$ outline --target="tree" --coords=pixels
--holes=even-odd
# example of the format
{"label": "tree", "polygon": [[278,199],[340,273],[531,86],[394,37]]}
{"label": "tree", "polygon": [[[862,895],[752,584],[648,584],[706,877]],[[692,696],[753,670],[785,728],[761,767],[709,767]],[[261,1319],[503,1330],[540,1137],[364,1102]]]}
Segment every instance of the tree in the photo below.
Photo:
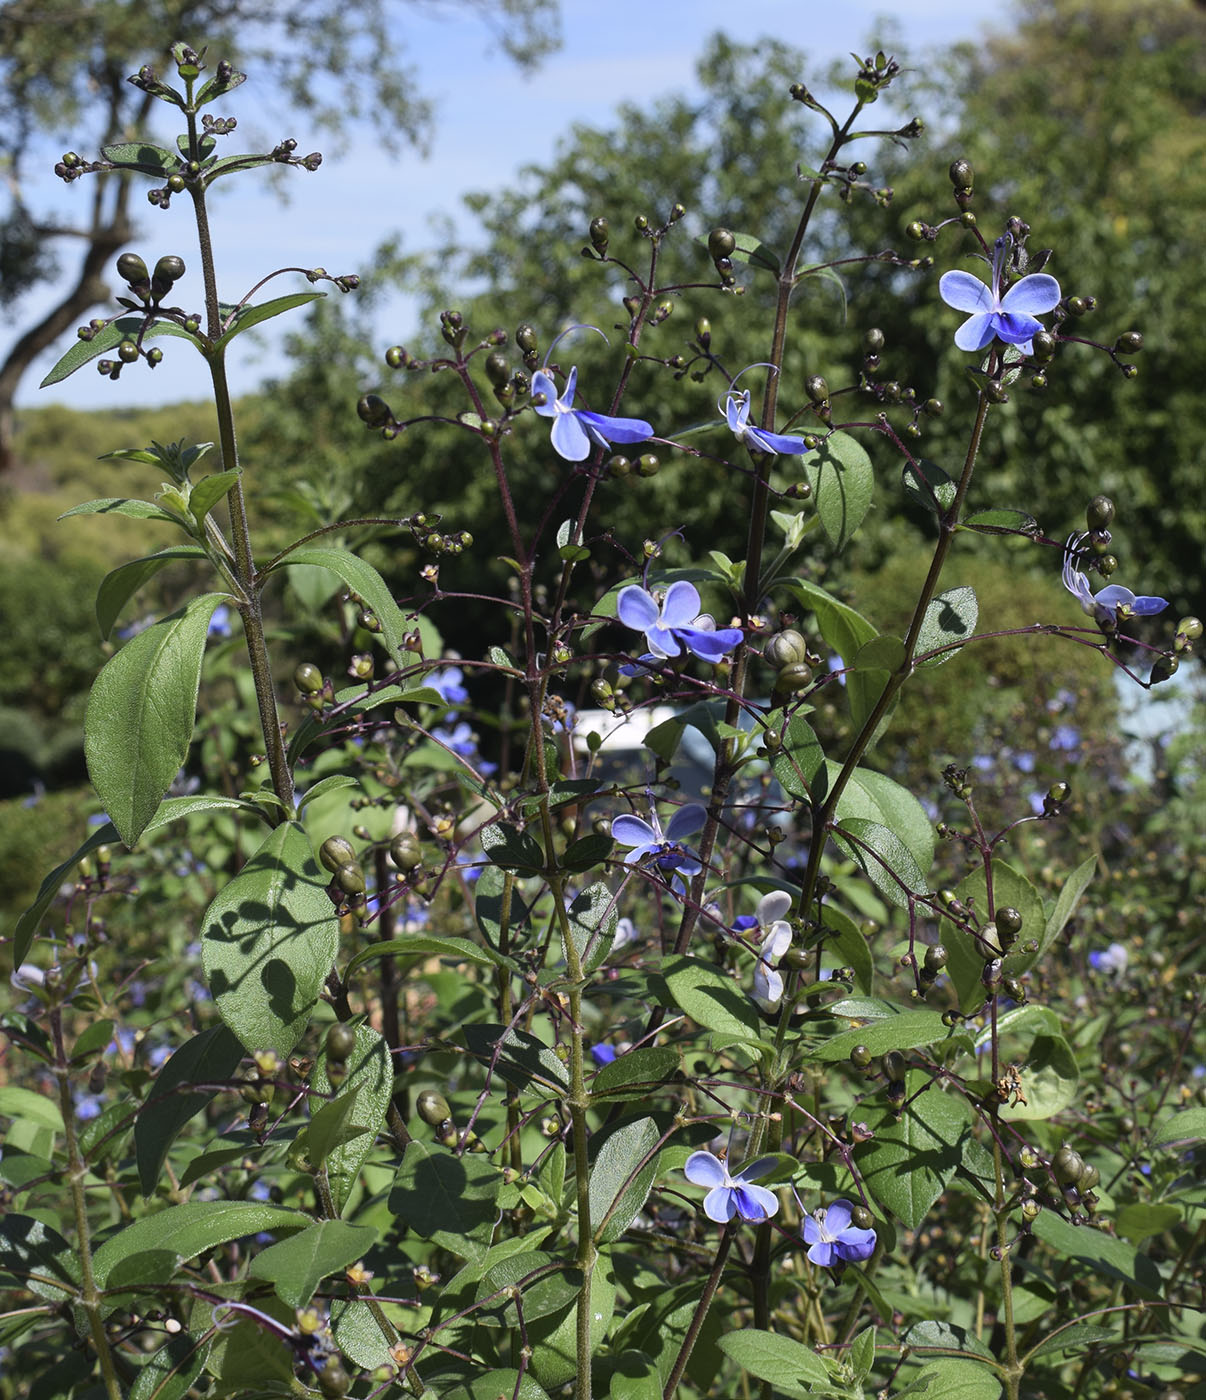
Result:
{"label": "tree", "polygon": [[[274,77],[291,105],[314,122],[338,132],[354,122],[368,120],[393,140],[421,141],[433,114],[411,67],[400,60],[401,13],[415,0],[374,0],[336,8],[321,0],[293,0],[285,12],[264,0],[7,0],[0,4],[0,166],[8,187],[8,204],[0,224],[0,305],[11,307],[35,285],[55,275],[58,249],[82,249],[57,303],[20,334],[0,362],[0,471],[11,463],[12,403],[19,383],[33,359],[108,297],[103,268],[135,233],[129,180],[115,176],[93,182],[84,220],[71,226],[43,217],[25,201],[23,172],[40,133],[66,123],[91,131],[96,148],[145,134],[154,99],[126,81],[145,64],[165,64],[171,44],[182,38],[209,45],[210,53]],[[498,31],[500,47],[518,64],[532,66],[557,45],[557,0],[455,0],[480,15]]]}

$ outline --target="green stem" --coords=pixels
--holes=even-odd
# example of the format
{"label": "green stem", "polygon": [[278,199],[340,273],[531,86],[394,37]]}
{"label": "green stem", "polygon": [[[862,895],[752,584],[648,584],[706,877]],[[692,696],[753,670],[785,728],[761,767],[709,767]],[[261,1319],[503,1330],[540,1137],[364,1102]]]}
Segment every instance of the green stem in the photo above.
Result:
{"label": "green stem", "polygon": [[53,1070],[57,1082],[60,1110],[64,1126],[64,1138],[81,1276],[80,1303],[87,1318],[89,1331],[97,1354],[108,1400],[122,1400],[122,1389],[116,1371],[114,1359],[105,1330],[101,1306],[101,1292],[95,1281],[84,1181],[89,1169],[80,1150],[75,1128],[75,1110],[71,1093],[69,1063],[63,1038],[61,1008],[56,1006],[50,1011],[49,1018],[55,1050]]}
{"label": "green stem", "polygon": [[672,1400],[679,1385],[720,1282],[733,1238],[734,1230],[731,1224],[725,1227],[713,1266],[705,1283],[699,1302],[663,1390],[663,1400]]}

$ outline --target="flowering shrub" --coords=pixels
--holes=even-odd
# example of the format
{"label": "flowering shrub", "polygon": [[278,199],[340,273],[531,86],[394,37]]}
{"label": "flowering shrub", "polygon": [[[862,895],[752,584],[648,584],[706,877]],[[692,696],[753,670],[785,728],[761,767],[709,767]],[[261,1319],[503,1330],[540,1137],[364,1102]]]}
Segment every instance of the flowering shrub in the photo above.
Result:
{"label": "flowering shrub", "polygon": [[[1186,1156],[1206,1134],[1203,1110],[1111,1081],[1106,1104],[1081,1089],[1106,1054],[1160,1056],[1082,1000],[1054,994],[1097,857],[1058,872],[1029,862],[1074,796],[1062,778],[987,825],[975,784],[1003,762],[1032,782],[1035,752],[969,753],[917,793],[897,781],[885,756],[899,696],[935,666],[973,667],[990,638],[957,538],[1012,537],[1061,575],[1092,626],[1057,615],[1023,626],[1144,688],[1169,676],[1202,632],[1194,617],[1161,634],[1144,623],[1164,602],[1086,579],[1112,575],[1112,503],[1096,497],[1066,549],[1026,511],[992,505],[976,469],[981,443],[1052,360],[1095,350],[1063,329],[1067,305],[1015,215],[991,245],[980,231],[971,166],[951,166],[955,213],[921,230],[935,254],[864,257],[918,275],[969,238],[992,265],[992,286],[950,270],[937,293],[972,318],[954,333],[967,364],[967,455],[949,471],[916,455],[925,397],[878,377],[882,335],[866,327],[858,369],[789,385],[779,371],[796,288],[835,269],[803,260],[816,208],[830,195],[891,203],[845,150],[854,141],[913,141],[922,124],[869,131],[857,119],[899,75],[882,53],[857,63],[852,114],[841,123],[801,84],[790,92],[830,128],[787,249],[720,227],[701,237],[690,285],[662,282],[661,251],[690,225],[684,206],[635,221],[634,248],[614,251],[604,215],[589,223],[587,257],[627,279],[615,384],[590,384],[586,408],[532,325],[477,334],[454,309],[441,315],[442,352],[386,351],[391,371],[448,375],[465,397],[454,427],[497,486],[507,537],[481,541],[419,508],[403,520],[340,520],[277,548],[253,543],[224,356],[236,335],[357,279],[308,270],[309,289],[261,302],[220,300],[205,204],[213,180],[262,164],[318,166],[287,142],[262,155],[218,155],[234,121],[200,113],[244,78],[177,45],[177,87],[145,68],[132,81],[185,118],[177,151],[137,141],[62,160],[63,178],[136,171],[161,209],[186,194],[198,215],[204,312],[174,306],[184,260],[121,255],[122,313],[83,328],[49,381],[94,362],[111,378],[183,338],[210,372],[221,442],[122,449],[119,457],[168,479],[155,499],[105,498],[76,508],[182,531],[185,541],[114,570],[99,589],[98,620],[110,634],[140,586],[170,560],[193,560],[211,582],[176,611],[131,631],[96,679],[85,720],[88,767],[104,815],[73,858],[51,873],[13,933],[16,1002],[4,1025],[24,1082],[0,1087],[7,1197],[0,1256],[9,1296],[5,1367],[50,1395],[434,1395],[450,1397],[792,1395],[1106,1396],[1127,1370],[1147,1392],[1201,1370],[1200,1191]],[[693,563],[669,567],[669,538],[617,539],[605,530],[609,493],[708,454],[748,484],[748,538],[741,560],[686,540]],[[676,417],[674,386],[689,360],[648,347],[668,307],[742,293],[739,267],[774,296],[758,407],[709,329],[696,325],[690,372],[729,386],[706,440]],[[825,583],[830,562],[853,546],[877,492],[902,491],[933,524],[928,567],[901,630],[883,629]],[[295,569],[330,578],[348,662],[339,682],[265,627],[265,602]],[[462,603],[457,558],[475,549],[498,561],[497,630],[473,655],[447,655],[439,626]],[[526,529],[510,468],[533,415],[552,419],[547,502]],[[206,715],[200,780],[190,766],[202,669],[232,657],[237,616],[247,654],[228,705]],[[425,563],[397,588],[345,541],[385,529],[410,537]],[[613,717],[665,706],[630,763],[611,763],[582,701]],[[423,429],[402,381],[356,406],[366,427],[392,441]],[[1133,966],[1119,942],[1078,955],[1085,981],[1120,995]],[[1081,751],[1075,697],[1039,696],[1060,759]],[[1161,1003],[1176,1029],[1175,1073],[1192,1057],[1200,991]],[[665,386],[657,423],[617,415],[634,374]],[[125,917],[171,939],[140,962],[108,931]],[[613,444],[654,448],[633,463]]]}

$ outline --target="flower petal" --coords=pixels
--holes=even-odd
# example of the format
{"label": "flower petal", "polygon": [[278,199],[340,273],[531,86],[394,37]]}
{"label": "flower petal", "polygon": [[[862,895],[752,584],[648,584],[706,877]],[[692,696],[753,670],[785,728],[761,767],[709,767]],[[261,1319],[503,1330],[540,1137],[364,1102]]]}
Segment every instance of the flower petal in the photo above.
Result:
{"label": "flower petal", "polygon": [[1138,616],[1153,615],[1163,611],[1168,605],[1168,600],[1161,597],[1148,595],[1135,596],[1131,606],[1132,613]]}
{"label": "flower petal", "polygon": [[870,1257],[875,1250],[877,1239],[874,1229],[865,1229],[852,1226],[844,1230],[835,1247],[839,1257],[849,1262],[860,1262]]}
{"label": "flower petal", "polygon": [[710,631],[689,627],[678,627],[676,633],[691,652],[700,659],[714,664],[720,660],[744,639],[741,629],[729,628]]}
{"label": "flower petal", "polygon": [[543,404],[534,405],[535,412],[540,416],[551,417],[557,415],[557,394],[555,384],[551,377],[543,370],[539,370],[534,373],[531,383],[531,391],[533,396],[544,395],[546,400]]}
{"label": "flower petal", "polygon": [[578,419],[578,415],[571,411],[558,412],[551,431],[551,439],[554,450],[565,460],[576,462],[584,460],[590,454],[591,444],[589,436]]}
{"label": "flower petal", "polygon": [[747,1183],[766,1175],[774,1170],[778,1165],[778,1159],[772,1155],[767,1157],[760,1158],[744,1166],[732,1179],[738,1182]]}
{"label": "flower petal", "polygon": [[576,391],[577,373],[577,367],[573,366],[567,379],[565,389],[560,399],[563,408],[569,410],[572,406]]}
{"label": "flower petal", "polygon": [[994,313],[982,313],[971,316],[955,333],[954,340],[957,348],[970,352],[982,350],[995,338],[997,317]]}
{"label": "flower petal", "polygon": [[834,1243],[827,1241],[818,1241],[810,1246],[807,1252],[807,1257],[812,1263],[821,1267],[832,1267],[835,1261],[834,1257],[835,1247]]}
{"label": "flower petal", "polygon": [[596,434],[605,446],[615,442],[627,444],[644,441],[653,436],[654,429],[648,422],[633,418],[608,416],[580,409],[576,415],[593,438]]}
{"label": "flower petal", "polygon": [[633,814],[622,814],[614,819],[611,825],[611,833],[614,839],[622,845],[645,850],[661,844],[662,837],[649,822]]}
{"label": "flower petal", "polygon": [[701,803],[690,803],[679,807],[672,816],[666,828],[666,838],[671,841],[680,841],[702,829],[707,817],[707,808]]}
{"label": "flower petal", "polygon": [[737,1213],[745,1220],[758,1221],[768,1219],[777,1213],[779,1202],[777,1196],[767,1188],[755,1185],[742,1185],[731,1191]]}
{"label": "flower petal", "polygon": [[1119,606],[1132,607],[1135,601],[1135,595],[1129,590],[1119,585],[1110,585],[1101,589],[1093,598],[1094,608],[1106,608],[1111,612],[1115,612]]}
{"label": "flower petal", "polygon": [[750,409],[750,394],[748,390],[741,393],[731,392],[728,396],[725,407],[725,417],[730,430],[740,439],[744,435]]}
{"label": "flower petal", "polygon": [[631,629],[644,632],[657,623],[659,618],[659,610],[656,602],[647,590],[635,585],[630,585],[621,590],[617,598],[617,615],[622,622]]}
{"label": "flower petal", "polygon": [[801,437],[792,435],[782,435],[762,429],[749,428],[746,434],[747,445],[752,449],[774,454],[793,455],[806,455],[809,451]]}
{"label": "flower petal", "polygon": [[688,1181],[698,1186],[716,1187],[725,1185],[730,1182],[729,1174],[719,1159],[712,1152],[701,1150],[691,1154],[684,1165],[684,1172]]}
{"label": "flower petal", "polygon": [[993,294],[987,285],[966,271],[957,270],[948,272],[941,277],[939,284],[940,297],[950,307],[964,312],[984,313],[995,309]]}
{"label": "flower petal", "polygon": [[684,628],[693,623],[700,613],[700,599],[698,591],[692,583],[680,579],[671,584],[666,593],[661,610],[661,626],[668,628]]}
{"label": "flower petal", "polygon": [[717,1223],[726,1224],[730,1222],[738,1210],[737,1193],[732,1187],[720,1186],[709,1192],[703,1203],[703,1209],[708,1218]]}
{"label": "flower petal", "polygon": [[777,890],[764,895],[759,901],[756,912],[756,918],[759,925],[765,927],[785,918],[793,903],[792,897],[787,891]]}
{"label": "flower petal", "polygon": [[836,1199],[825,1210],[825,1229],[831,1236],[839,1236],[851,1226],[853,1207],[851,1202],[846,1199]]}
{"label": "flower petal", "polygon": [[1012,312],[1002,312],[996,318],[996,334],[1003,342],[1017,346],[1024,355],[1032,353],[1032,337],[1043,329],[1042,323],[1029,315]]}
{"label": "flower petal", "polygon": [[1001,312],[1012,315],[1022,314],[1037,315],[1052,311],[1059,302],[1062,294],[1058,281],[1048,274],[1036,273],[1021,278],[1008,289],[1001,301]]}

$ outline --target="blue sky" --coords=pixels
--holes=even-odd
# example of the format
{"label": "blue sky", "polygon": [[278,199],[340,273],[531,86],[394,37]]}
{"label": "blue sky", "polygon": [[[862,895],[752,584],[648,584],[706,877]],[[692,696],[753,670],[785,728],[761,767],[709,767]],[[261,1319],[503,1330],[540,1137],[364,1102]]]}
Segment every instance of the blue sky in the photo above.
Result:
{"label": "blue sky", "polygon": [[[276,265],[324,266],[334,273],[358,271],[385,237],[400,232],[404,252],[432,246],[431,219],[444,214],[458,219],[461,194],[498,186],[515,167],[549,160],[559,138],[574,122],[606,126],[620,101],[649,102],[670,91],[691,91],[695,64],[708,37],[720,29],[745,42],[772,34],[811,53],[814,80],[835,57],[883,43],[915,60],[925,48],[972,37],[981,31],[981,13],[963,0],[914,0],[907,8],[858,3],[818,4],[803,0],[562,0],[563,48],[527,79],[491,49],[490,30],[469,13],[400,5],[408,56],[437,108],[436,126],[428,159],[408,150],[392,156],[389,174],[383,179],[380,154],[368,133],[354,134],[345,153],[313,173],[292,171],[287,204],[252,175],[230,179],[214,214],[222,298],[234,300]],[[139,364],[113,385],[88,368],[47,392],[36,385],[69,341],[28,375],[17,402],[29,406],[59,401],[79,407],[164,403],[197,396],[196,361],[182,341],[166,340],[164,362],[152,373]],[[195,263],[187,201],[177,201],[166,216],[148,208],[133,248],[151,261],[170,250]],[[288,369],[275,335],[245,339],[230,374],[238,393]],[[47,202],[69,217],[73,201],[87,199],[87,179],[64,188],[48,171],[60,151],[81,143],[64,131],[48,149],[47,176],[26,191],[31,205],[42,212]],[[414,332],[415,305],[402,294],[381,308],[379,349]],[[254,112],[253,81],[221,108],[239,117],[242,130],[265,124]],[[200,285],[191,272],[179,285],[179,305],[201,307]],[[296,121],[289,128],[303,150],[325,145]],[[19,308],[14,333],[26,324],[39,303],[33,295]],[[302,278],[279,278],[274,294],[306,287]],[[267,135],[269,145],[281,134],[274,123]]]}

